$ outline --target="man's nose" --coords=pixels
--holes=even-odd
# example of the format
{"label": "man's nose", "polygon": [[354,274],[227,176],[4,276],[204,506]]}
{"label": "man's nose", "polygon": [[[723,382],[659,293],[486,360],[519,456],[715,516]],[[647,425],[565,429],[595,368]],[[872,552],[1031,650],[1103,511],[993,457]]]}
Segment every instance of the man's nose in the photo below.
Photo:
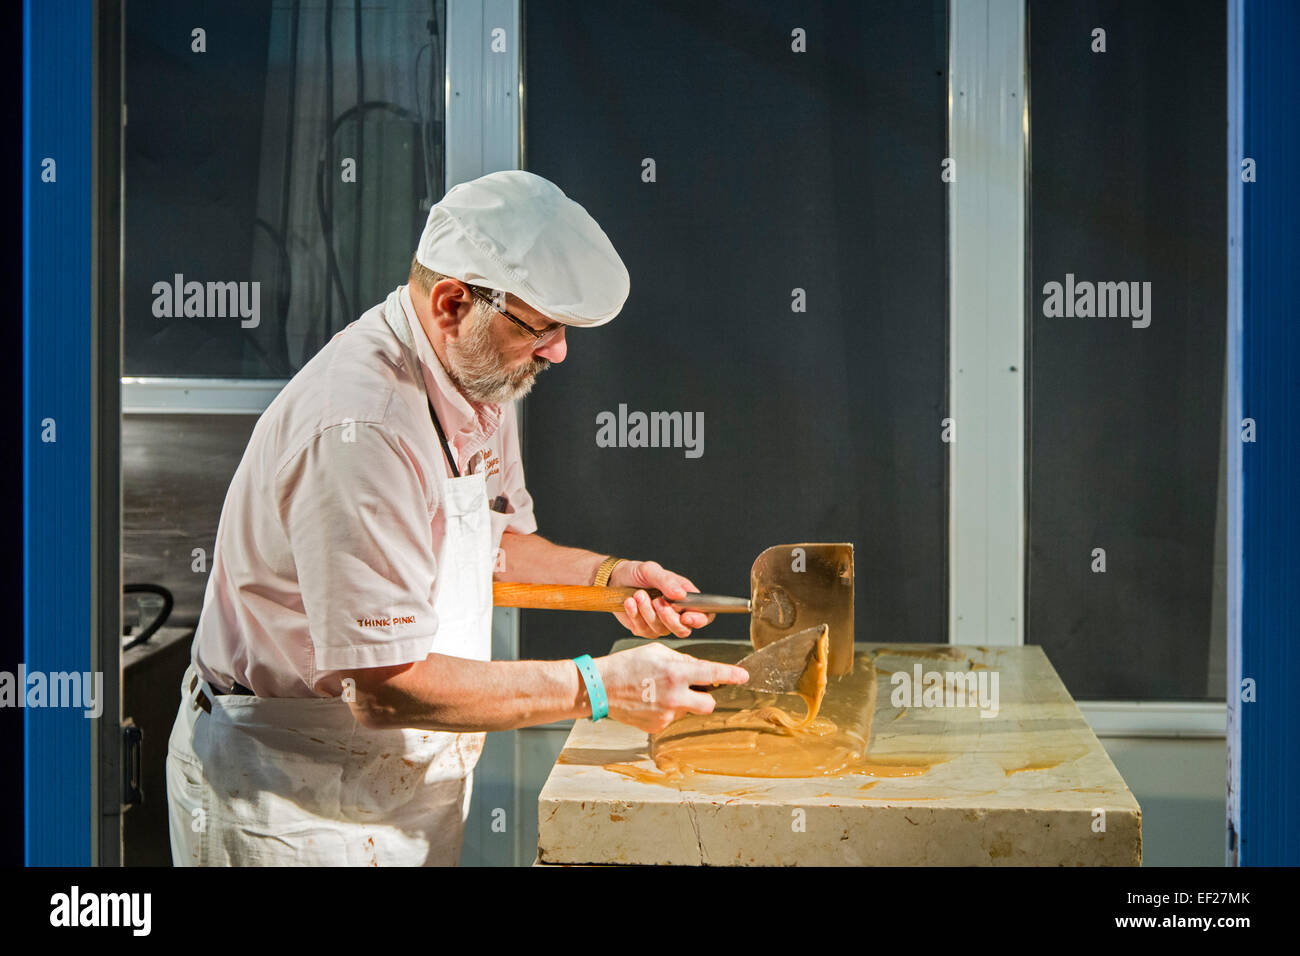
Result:
{"label": "man's nose", "polygon": [[554,363],[563,362],[567,354],[566,332],[562,329],[556,338],[541,348],[535,350],[533,354]]}

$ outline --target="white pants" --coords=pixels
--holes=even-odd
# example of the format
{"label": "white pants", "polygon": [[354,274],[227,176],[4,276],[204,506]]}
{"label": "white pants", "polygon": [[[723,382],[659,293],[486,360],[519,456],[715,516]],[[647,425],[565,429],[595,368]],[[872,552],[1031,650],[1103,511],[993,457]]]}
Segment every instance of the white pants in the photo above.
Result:
{"label": "white pants", "polygon": [[[368,730],[357,723],[346,703],[336,699],[276,699],[214,694],[190,667],[183,678],[181,703],[169,743],[166,769],[172,854],[174,865],[457,865],[471,796],[473,768],[482,750],[484,735],[410,730]],[[210,713],[199,703],[200,691],[208,697]]]}

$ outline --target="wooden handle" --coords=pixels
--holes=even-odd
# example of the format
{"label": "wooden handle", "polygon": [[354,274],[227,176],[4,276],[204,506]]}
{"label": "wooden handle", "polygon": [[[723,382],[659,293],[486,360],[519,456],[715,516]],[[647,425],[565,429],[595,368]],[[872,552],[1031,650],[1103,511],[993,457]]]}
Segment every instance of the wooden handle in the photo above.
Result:
{"label": "wooden handle", "polygon": [[[609,612],[622,611],[624,601],[638,590],[633,588],[586,586],[578,585],[548,585],[512,582],[493,582],[493,604],[498,607],[514,607],[518,608]],[[660,596],[660,591],[647,588],[647,593],[653,598]]]}
{"label": "wooden handle", "polygon": [[[604,587],[573,585],[547,585],[512,582],[493,582],[493,602],[495,606],[538,609],[615,612],[623,610],[624,601],[641,589],[618,587]],[[695,610],[707,613],[750,613],[749,599],[697,594],[692,594],[680,602],[670,602],[678,611]],[[644,589],[651,599],[662,596],[657,589]]]}

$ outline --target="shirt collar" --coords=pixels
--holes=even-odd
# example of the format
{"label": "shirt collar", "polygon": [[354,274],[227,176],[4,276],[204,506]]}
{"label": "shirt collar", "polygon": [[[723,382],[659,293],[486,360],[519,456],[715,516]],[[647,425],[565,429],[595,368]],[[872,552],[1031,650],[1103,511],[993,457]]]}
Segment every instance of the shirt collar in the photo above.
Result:
{"label": "shirt collar", "polygon": [[464,395],[452,381],[433,348],[416,313],[409,286],[405,285],[400,296],[400,303],[412,332],[412,337],[429,398],[449,441],[454,446],[458,459],[468,459],[484,445],[500,426],[504,407],[499,404],[473,402]]}

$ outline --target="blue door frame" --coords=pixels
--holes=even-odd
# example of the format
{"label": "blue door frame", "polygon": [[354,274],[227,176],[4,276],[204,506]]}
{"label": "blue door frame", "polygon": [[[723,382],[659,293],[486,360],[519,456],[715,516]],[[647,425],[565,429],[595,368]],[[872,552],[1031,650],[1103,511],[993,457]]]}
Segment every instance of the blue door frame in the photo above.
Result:
{"label": "blue door frame", "polygon": [[[27,673],[90,672],[94,636],[91,617],[92,385],[92,120],[93,4],[88,0],[24,0],[23,199],[23,418],[24,588],[23,657]],[[92,860],[92,737],[99,723],[74,706],[24,709],[25,861],[30,865],[88,865]]]}
{"label": "blue door frame", "polygon": [[1229,514],[1228,808],[1227,861],[1245,865],[1300,865],[1300,823],[1297,819],[1297,754],[1300,742],[1300,526],[1300,313],[1300,189],[1295,182],[1294,163],[1300,143],[1295,103],[1300,100],[1300,6],[1292,0],[1228,0],[1229,118]]}

